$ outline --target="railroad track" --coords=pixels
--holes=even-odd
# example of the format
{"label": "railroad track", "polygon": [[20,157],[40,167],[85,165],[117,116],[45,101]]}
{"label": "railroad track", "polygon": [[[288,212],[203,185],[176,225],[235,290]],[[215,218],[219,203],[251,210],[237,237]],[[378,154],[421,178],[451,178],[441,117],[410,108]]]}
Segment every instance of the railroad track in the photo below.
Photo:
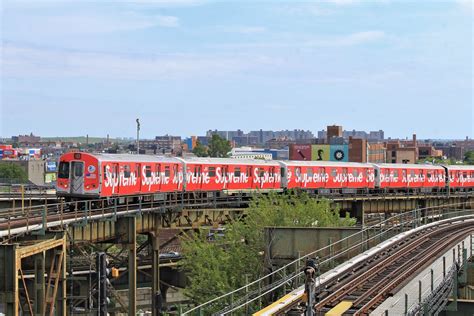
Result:
{"label": "railroad track", "polygon": [[[410,281],[412,276],[425,268],[442,253],[454,245],[461,239],[474,231],[474,221],[464,221],[453,223],[449,222],[425,228],[398,241],[370,256],[346,270],[342,274],[327,278],[322,278],[320,287],[316,289],[313,310],[315,315],[325,315],[328,311],[333,310],[342,302],[346,302],[346,307],[339,311],[341,315],[368,315],[374,310],[387,298],[394,295]],[[278,304],[283,306],[275,313],[260,312],[255,315],[302,315],[306,307],[304,301],[303,286],[281,299]]]}

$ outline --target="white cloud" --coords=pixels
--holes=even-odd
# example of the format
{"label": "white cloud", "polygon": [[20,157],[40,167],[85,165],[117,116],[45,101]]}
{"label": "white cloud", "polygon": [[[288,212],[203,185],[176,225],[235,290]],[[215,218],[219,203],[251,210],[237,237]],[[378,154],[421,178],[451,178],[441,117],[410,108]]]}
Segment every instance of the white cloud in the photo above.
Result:
{"label": "white cloud", "polygon": [[469,13],[474,13],[474,0],[456,0],[456,1],[461,8]]}
{"label": "white cloud", "polygon": [[310,47],[314,46],[317,47],[332,47],[353,46],[376,41],[384,38],[385,34],[383,31],[364,31],[341,36],[335,36],[323,38],[319,38],[311,40],[305,42],[303,46]]}
{"label": "white cloud", "polygon": [[234,33],[249,34],[262,33],[266,31],[266,28],[261,26],[237,26],[235,27],[224,27],[220,28],[221,30],[225,32]]}
{"label": "white cloud", "polygon": [[45,77],[70,77],[79,76],[120,79],[153,80],[184,78],[193,78],[201,76],[214,77],[248,71],[256,68],[267,67],[272,70],[280,61],[260,55],[240,55],[236,54],[224,55],[197,55],[183,54],[161,55],[122,55],[46,49],[44,48],[23,46],[7,43],[2,46],[3,56],[1,65],[4,76],[21,77],[30,77],[34,76]]}

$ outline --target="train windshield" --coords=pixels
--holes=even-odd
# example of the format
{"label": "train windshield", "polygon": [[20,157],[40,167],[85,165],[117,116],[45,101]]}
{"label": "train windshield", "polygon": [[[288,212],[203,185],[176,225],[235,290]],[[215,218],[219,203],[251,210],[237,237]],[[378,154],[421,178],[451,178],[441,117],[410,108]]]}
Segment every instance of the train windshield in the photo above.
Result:
{"label": "train windshield", "polygon": [[60,162],[59,167],[58,174],[58,178],[64,179],[68,179],[69,177],[69,162]]}

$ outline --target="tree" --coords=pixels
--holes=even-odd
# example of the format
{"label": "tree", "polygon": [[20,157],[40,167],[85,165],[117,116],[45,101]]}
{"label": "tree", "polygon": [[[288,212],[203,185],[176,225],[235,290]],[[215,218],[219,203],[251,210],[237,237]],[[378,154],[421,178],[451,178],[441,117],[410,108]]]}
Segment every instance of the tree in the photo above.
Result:
{"label": "tree", "polygon": [[474,165],[474,151],[469,151],[465,153],[464,162],[465,164]]}
{"label": "tree", "polygon": [[222,158],[224,157],[228,157],[228,154],[231,150],[231,145],[229,141],[223,138],[216,134],[213,134],[211,140],[209,144],[209,148],[208,152],[210,157],[218,157]]}
{"label": "tree", "polygon": [[6,179],[11,181],[15,181],[19,183],[27,182],[28,178],[27,173],[19,166],[15,164],[5,162],[7,163],[1,163],[0,166],[0,179]]}
{"label": "tree", "polygon": [[282,195],[275,194],[259,195],[252,200],[244,220],[231,223],[226,226],[224,235],[209,241],[209,230],[201,229],[196,233],[182,240],[184,258],[181,263],[190,281],[185,290],[185,294],[198,304],[209,300],[246,284],[246,275],[250,281],[260,277],[265,273],[263,255],[265,249],[264,226],[332,227],[352,226],[357,222],[346,214],[346,218],[341,218],[338,210],[331,209],[330,201],[324,199],[318,200],[311,198],[305,193],[288,192]]}
{"label": "tree", "polygon": [[196,143],[196,145],[193,149],[193,153],[197,156],[200,157],[205,157],[209,156],[208,152],[208,148],[200,143],[198,140]]}

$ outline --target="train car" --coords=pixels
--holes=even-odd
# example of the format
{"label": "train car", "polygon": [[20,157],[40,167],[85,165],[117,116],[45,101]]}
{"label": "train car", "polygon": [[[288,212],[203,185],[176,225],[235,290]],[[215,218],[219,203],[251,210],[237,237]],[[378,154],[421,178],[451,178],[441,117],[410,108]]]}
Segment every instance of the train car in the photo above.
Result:
{"label": "train car", "polygon": [[142,155],[114,154],[94,154],[78,152],[71,152],[61,156],[58,169],[57,192],[58,196],[81,197],[96,198],[103,197],[135,195],[157,192],[174,192],[183,190],[184,182],[182,164],[178,159],[165,157]]}
{"label": "train car", "polygon": [[376,185],[377,188],[389,190],[421,189],[429,191],[432,190],[445,188],[446,184],[445,171],[443,167],[434,165],[410,164],[374,164],[375,171]]}
{"label": "train car", "polygon": [[271,190],[280,189],[281,185],[281,167],[278,162],[255,159],[239,159],[217,158],[184,158],[180,159],[184,165],[186,182],[185,187],[185,191],[189,192],[198,191],[234,191],[257,190]]}
{"label": "train car", "polygon": [[474,165],[446,165],[448,166],[443,166],[446,171],[446,176],[449,180],[449,188],[454,189],[463,189],[461,188],[470,189],[474,188]]}
{"label": "train car", "polygon": [[285,171],[283,178],[283,186],[289,189],[295,188],[310,189],[345,189],[349,191],[354,191],[360,189],[372,189],[375,185],[375,177],[373,165],[360,163],[346,163],[321,161],[286,161],[281,163]]}

